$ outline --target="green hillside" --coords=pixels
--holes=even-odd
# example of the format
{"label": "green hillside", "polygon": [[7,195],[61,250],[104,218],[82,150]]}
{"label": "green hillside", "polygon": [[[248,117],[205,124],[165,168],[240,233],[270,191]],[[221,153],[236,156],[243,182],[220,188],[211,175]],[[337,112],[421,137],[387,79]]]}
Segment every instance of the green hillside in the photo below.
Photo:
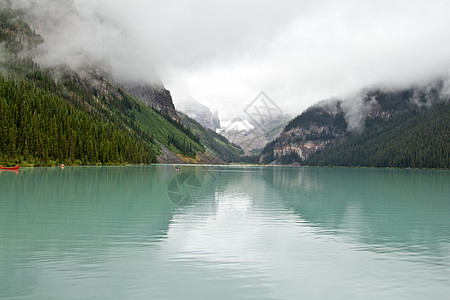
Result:
{"label": "green hillside", "polygon": [[17,83],[0,78],[0,112],[1,116],[0,125],[0,161],[4,164],[24,164],[43,165],[64,163],[69,164],[78,164],[141,163],[151,163],[156,161],[155,153],[149,144],[144,141],[136,134],[131,135],[109,122],[102,122],[86,111],[78,109],[63,99],[35,86],[29,82],[21,81]]}
{"label": "green hillside", "polygon": [[378,119],[367,120],[365,131],[361,134],[352,134],[344,141],[310,157],[305,163],[309,165],[326,166],[356,166],[361,167],[442,168],[446,169],[450,168],[450,103],[441,103],[428,108],[424,107],[411,109],[404,113],[398,115],[389,120]]}
{"label": "green hillside", "polygon": [[244,151],[238,146],[229,142],[225,137],[215,132],[210,129],[204,127],[199,123],[193,119],[182,113],[178,111],[178,113],[181,118],[183,123],[192,130],[193,133],[199,137],[201,143],[212,153],[221,158],[227,162],[241,162],[241,158],[240,156],[244,154]]}
{"label": "green hillside", "polygon": [[29,26],[22,20],[18,11],[6,10],[0,13],[0,138],[0,164],[49,165],[62,163],[69,164],[97,164],[148,163],[155,162],[161,150],[160,143],[176,154],[187,157],[195,157],[196,153],[205,151],[198,138],[189,128],[145,105],[126,91],[103,78],[84,78],[66,67],[55,69],[47,69],[34,62],[30,54],[36,45],[43,42],[41,37],[33,33]]}
{"label": "green hillside", "polygon": [[442,92],[444,88],[444,82],[439,80],[424,86],[419,86],[396,90],[387,90],[373,89],[365,93],[364,103],[366,107],[365,118],[361,131],[349,130],[343,106],[342,101],[324,102],[310,108],[290,122],[277,139],[266,145],[262,152],[260,159],[261,163],[296,164],[314,166],[384,167],[413,168],[431,168],[448,169],[450,165],[450,104]]}

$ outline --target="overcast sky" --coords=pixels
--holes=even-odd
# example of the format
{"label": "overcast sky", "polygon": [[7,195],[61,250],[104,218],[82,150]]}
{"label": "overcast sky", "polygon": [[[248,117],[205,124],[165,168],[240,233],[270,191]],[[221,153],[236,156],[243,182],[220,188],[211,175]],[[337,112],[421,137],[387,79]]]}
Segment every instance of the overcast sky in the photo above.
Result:
{"label": "overcast sky", "polygon": [[220,1],[192,0],[175,1],[119,0],[13,0],[16,6],[34,6],[34,15],[53,23],[51,33],[46,38],[47,62],[68,61],[73,64],[78,63],[81,56],[87,53],[89,57],[109,62],[117,79],[150,80],[154,70],[173,94],[175,105],[189,95],[213,109],[218,109],[221,119],[233,118],[263,90],[283,110],[291,114],[298,114],[313,103],[326,98],[347,96],[363,88],[379,84],[396,87],[429,80],[434,77],[447,75],[450,68],[450,1],[383,0],[377,1],[333,1],[329,0],[285,1]]}

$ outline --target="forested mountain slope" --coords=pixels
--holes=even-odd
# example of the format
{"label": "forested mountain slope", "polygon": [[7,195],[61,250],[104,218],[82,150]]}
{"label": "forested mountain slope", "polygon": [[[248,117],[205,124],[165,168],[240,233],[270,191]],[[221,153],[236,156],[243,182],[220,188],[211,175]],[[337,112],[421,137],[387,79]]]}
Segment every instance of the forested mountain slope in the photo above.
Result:
{"label": "forested mountain slope", "polygon": [[178,112],[179,115],[184,124],[192,130],[192,132],[200,138],[200,142],[212,153],[221,158],[226,162],[241,162],[241,156],[244,155],[244,151],[238,146],[229,142],[225,137],[219,134],[208,128],[204,127],[197,121],[180,112]]}
{"label": "forested mountain slope", "polygon": [[[86,74],[81,75],[66,66],[48,69],[37,64],[33,59],[33,50],[43,41],[21,17],[21,12],[13,10],[1,10],[0,18],[0,164],[47,165],[63,163],[68,164],[88,164],[147,163],[156,162],[162,150],[162,146],[176,155],[180,161],[201,162],[205,148],[200,144],[199,139],[191,130],[180,123],[174,115],[175,111],[163,109],[159,110],[141,102],[121,85],[117,85],[111,80],[103,76],[92,66],[86,68]],[[168,98],[166,90],[152,89],[154,93],[161,90],[164,95],[158,103],[164,105]]]}
{"label": "forested mountain slope", "polygon": [[364,167],[439,168],[449,169],[450,165],[450,105],[446,82],[438,80],[427,85],[395,90],[381,89],[374,89],[362,92],[358,99],[339,100],[322,102],[308,109],[289,123],[278,138],[265,147],[260,158],[260,163],[298,164],[316,166],[353,166]]}
{"label": "forested mountain slope", "polygon": [[433,106],[413,109],[398,115],[388,121],[377,118],[367,120],[364,132],[360,134],[350,134],[346,140],[313,155],[305,163],[309,165],[330,166],[386,167],[415,168],[439,168],[446,169],[450,168],[450,103],[441,103]]}

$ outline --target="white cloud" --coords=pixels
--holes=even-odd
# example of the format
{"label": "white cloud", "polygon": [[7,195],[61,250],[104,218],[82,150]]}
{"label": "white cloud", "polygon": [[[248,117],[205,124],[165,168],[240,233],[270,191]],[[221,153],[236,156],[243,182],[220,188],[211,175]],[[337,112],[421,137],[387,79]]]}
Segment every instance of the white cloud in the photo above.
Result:
{"label": "white cloud", "polygon": [[218,109],[221,117],[233,118],[261,91],[265,91],[285,112],[295,114],[321,99],[350,94],[371,85],[403,86],[447,73],[450,62],[450,19],[447,15],[450,8],[450,1],[401,0],[397,1],[330,1],[211,1],[189,0],[183,1],[93,0],[58,1],[54,0],[17,0],[16,4],[33,4],[35,14],[56,20],[57,26],[53,26],[46,37],[49,61],[65,60],[75,64],[79,62],[80,53],[87,53],[90,57],[109,61],[117,78],[144,79],[151,78],[155,70],[175,96],[175,105],[179,94],[188,93],[201,102]]}

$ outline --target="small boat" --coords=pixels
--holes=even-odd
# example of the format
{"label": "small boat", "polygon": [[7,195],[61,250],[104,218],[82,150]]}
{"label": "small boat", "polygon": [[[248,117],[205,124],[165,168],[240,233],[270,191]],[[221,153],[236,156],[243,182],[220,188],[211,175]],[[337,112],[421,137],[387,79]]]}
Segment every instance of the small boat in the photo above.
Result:
{"label": "small boat", "polygon": [[4,167],[0,165],[0,170],[17,170],[19,169],[19,165],[17,165],[14,167]]}

